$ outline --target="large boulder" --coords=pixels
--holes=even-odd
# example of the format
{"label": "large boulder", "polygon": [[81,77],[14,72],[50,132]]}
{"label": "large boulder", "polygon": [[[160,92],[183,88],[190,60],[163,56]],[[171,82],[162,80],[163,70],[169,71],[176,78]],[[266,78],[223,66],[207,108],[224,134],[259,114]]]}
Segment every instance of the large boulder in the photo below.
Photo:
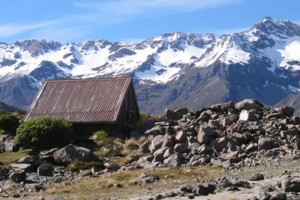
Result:
{"label": "large boulder", "polygon": [[165,112],[165,118],[168,120],[179,120],[182,116],[176,112],[172,110],[168,109],[166,109]]}
{"label": "large boulder", "polygon": [[97,157],[93,154],[92,150],[82,147],[77,146],[70,144],[68,145],[55,151],[53,155],[55,162],[59,163],[66,164],[73,161],[91,162],[97,160]]}
{"label": "large boulder", "polygon": [[169,166],[173,167],[177,167],[181,166],[182,162],[182,158],[180,154],[175,153],[175,154],[170,155],[167,159],[163,160],[165,161],[163,162]]}
{"label": "large boulder", "polygon": [[211,128],[206,126],[207,125],[202,125],[199,127],[198,136],[197,134],[197,139],[200,144],[209,144],[213,139],[217,137],[217,133]]}
{"label": "large boulder", "polygon": [[154,137],[151,142],[149,149],[151,153],[152,153],[159,149],[159,147],[160,149],[164,140],[164,136],[162,135],[158,135]]}
{"label": "large boulder", "polygon": [[300,178],[288,178],[290,179],[284,178],[282,181],[282,188],[284,192],[300,192]]}
{"label": "large boulder", "polygon": [[51,164],[47,163],[45,163],[38,167],[37,171],[38,175],[43,176],[53,176],[54,168]]}
{"label": "large boulder", "polygon": [[256,100],[252,99],[246,99],[242,101],[235,104],[235,108],[238,110],[253,110],[251,109],[258,111],[259,109],[260,111],[263,106],[263,104],[262,104]]}
{"label": "large boulder", "polygon": [[26,174],[24,170],[12,170],[11,169],[10,174],[9,176],[12,181],[18,183],[22,182],[26,180]]}
{"label": "large boulder", "polygon": [[274,144],[273,140],[271,138],[265,137],[261,137],[260,139],[259,137],[258,144],[258,150],[269,150],[275,147]]}
{"label": "large boulder", "polygon": [[276,111],[283,114],[283,115],[288,117],[292,117],[294,113],[294,108],[289,106],[284,106],[286,107],[275,108]]}

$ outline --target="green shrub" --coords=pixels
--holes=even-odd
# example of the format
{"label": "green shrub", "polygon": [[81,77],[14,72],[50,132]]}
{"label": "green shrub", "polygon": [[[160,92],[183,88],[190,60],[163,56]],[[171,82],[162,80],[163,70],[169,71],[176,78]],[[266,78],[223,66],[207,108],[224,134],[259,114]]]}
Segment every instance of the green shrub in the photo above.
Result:
{"label": "green shrub", "polygon": [[3,130],[8,131],[16,131],[17,127],[18,129],[19,123],[19,119],[15,116],[9,113],[1,113],[0,116],[0,126]]}
{"label": "green shrub", "polygon": [[109,137],[107,132],[103,130],[98,130],[100,131],[95,132],[92,137],[93,140],[100,146],[105,146],[113,144],[113,142],[115,138],[113,137]]}
{"label": "green shrub", "polygon": [[17,149],[21,147],[26,148],[36,147],[41,148],[48,148],[62,146],[67,144],[71,142],[73,132],[72,123],[64,119],[60,118],[39,118],[27,121],[20,125],[20,126],[17,130],[17,134],[14,140],[14,144]]}

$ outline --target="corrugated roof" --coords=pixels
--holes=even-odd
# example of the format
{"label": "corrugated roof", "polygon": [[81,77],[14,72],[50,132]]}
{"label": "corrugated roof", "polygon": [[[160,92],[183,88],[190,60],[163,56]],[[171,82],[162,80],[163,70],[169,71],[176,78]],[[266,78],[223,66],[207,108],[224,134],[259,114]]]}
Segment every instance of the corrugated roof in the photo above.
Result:
{"label": "corrugated roof", "polygon": [[25,116],[25,120],[27,120],[39,117],[61,117],[73,122],[114,122],[116,121],[125,95],[131,83],[131,78],[125,77],[118,77],[116,78],[104,78],[84,79],[56,80],[46,81],[39,92],[30,109]]}

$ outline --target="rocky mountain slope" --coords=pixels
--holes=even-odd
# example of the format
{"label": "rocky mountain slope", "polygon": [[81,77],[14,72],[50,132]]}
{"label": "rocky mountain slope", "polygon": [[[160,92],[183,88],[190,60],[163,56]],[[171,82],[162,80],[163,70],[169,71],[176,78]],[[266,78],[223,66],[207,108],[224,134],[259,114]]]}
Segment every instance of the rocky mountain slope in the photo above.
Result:
{"label": "rocky mountain slope", "polygon": [[254,98],[268,105],[273,105],[284,98],[300,91],[299,77],[300,63],[300,33],[300,26],[291,22],[282,20],[277,20],[267,17],[247,31],[231,34],[218,36],[211,34],[194,34],[180,33],[166,34],[146,40],[136,44],[131,44],[119,42],[112,43],[104,40],[95,40],[79,43],[61,44],[57,42],[51,42],[32,40],[28,40],[11,44],[0,43],[0,101],[22,109],[27,109],[43,81],[47,79],[78,78],[86,78],[108,76],[130,76],[134,78],[139,104],[142,111],[155,114],[161,114],[166,107],[174,109],[180,107],[187,107],[191,109],[196,109],[216,103],[230,101],[228,100],[238,101],[245,98]]}

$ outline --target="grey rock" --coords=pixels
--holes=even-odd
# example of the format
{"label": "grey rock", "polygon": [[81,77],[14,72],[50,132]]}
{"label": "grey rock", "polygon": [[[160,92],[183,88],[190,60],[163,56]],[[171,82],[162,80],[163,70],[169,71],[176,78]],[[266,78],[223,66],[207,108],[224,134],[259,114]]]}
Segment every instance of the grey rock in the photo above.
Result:
{"label": "grey rock", "polygon": [[70,144],[68,145],[55,151],[53,155],[55,162],[59,163],[63,163],[66,164],[73,161],[91,162],[97,160],[97,157],[93,154],[92,150],[82,147],[77,146]]}
{"label": "grey rock", "polygon": [[38,175],[43,176],[53,176],[54,168],[51,164],[47,163],[40,165],[37,170]]}
{"label": "grey rock", "polygon": [[274,143],[272,139],[271,138],[261,137],[258,141],[258,150],[269,150],[273,148],[274,147]]}
{"label": "grey rock", "polygon": [[209,144],[217,135],[217,133],[211,128],[204,125],[202,125],[199,127],[198,136],[197,134],[197,139],[200,144]]}
{"label": "grey rock", "polygon": [[26,174],[24,170],[12,170],[8,173],[10,174],[9,177],[13,182],[19,183],[25,181],[26,177]]}
{"label": "grey rock", "polygon": [[171,155],[166,159],[165,158],[164,163],[168,165],[168,166],[177,167],[181,166],[182,162],[182,156],[179,154],[176,153]]}
{"label": "grey rock", "polygon": [[13,168],[11,169],[20,170],[24,170],[26,172],[30,172],[34,171],[34,170],[31,164],[25,163],[13,163],[9,165]]}
{"label": "grey rock", "polygon": [[188,144],[186,143],[177,143],[174,147],[174,151],[181,154],[186,153],[189,151],[188,146]]}
{"label": "grey rock", "polygon": [[284,178],[282,181],[281,185],[284,192],[300,192],[300,178],[296,177],[298,178]]}
{"label": "grey rock", "polygon": [[253,181],[257,181],[264,180],[264,175],[262,174],[256,174],[254,175],[248,180]]}
{"label": "grey rock", "polygon": [[235,104],[235,108],[238,110],[261,110],[261,109],[263,106],[264,105],[259,102],[253,99],[246,99],[242,101]]}
{"label": "grey rock", "polygon": [[175,141],[179,143],[181,143],[187,141],[187,135],[186,131],[180,130],[180,131],[176,133],[175,137]]}
{"label": "grey rock", "polygon": [[152,153],[159,149],[160,148],[161,148],[163,142],[164,136],[162,135],[158,135],[154,137],[151,142],[149,149],[151,153]]}
{"label": "grey rock", "polygon": [[140,180],[146,183],[151,183],[155,182],[159,180],[159,177],[154,175],[151,175],[146,173],[142,173],[139,178]]}
{"label": "grey rock", "polygon": [[150,147],[151,142],[148,140],[146,141],[139,146],[138,152],[141,154],[145,154],[150,153],[149,147]]}
{"label": "grey rock", "polygon": [[177,114],[179,113],[172,111],[174,110],[166,109],[165,112],[165,118],[168,120],[179,120],[181,118],[180,114]]}

